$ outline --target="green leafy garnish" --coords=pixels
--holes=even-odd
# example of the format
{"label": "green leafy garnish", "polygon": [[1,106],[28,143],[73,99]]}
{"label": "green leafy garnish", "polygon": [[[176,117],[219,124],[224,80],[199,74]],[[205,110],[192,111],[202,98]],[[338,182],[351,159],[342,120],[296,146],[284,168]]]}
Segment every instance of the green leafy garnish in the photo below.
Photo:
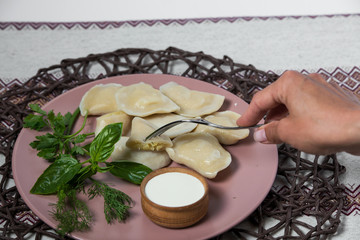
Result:
{"label": "green leafy garnish", "polygon": [[121,178],[132,183],[140,185],[144,177],[148,175],[152,170],[148,167],[144,165],[135,162],[115,161],[114,162],[106,163],[107,166],[111,167],[110,169],[110,173],[114,174],[113,175]]}
{"label": "green leafy garnish", "polygon": [[70,134],[71,130],[76,119],[79,114],[79,108],[72,114],[68,113],[64,116],[59,113],[56,116],[52,110],[48,112],[41,109],[39,105],[33,104],[29,104],[30,108],[37,114],[30,114],[24,118],[24,122],[23,127],[39,131],[44,130],[52,131],[43,135],[37,136],[35,141],[34,141],[29,145],[38,151],[38,156],[50,161],[54,161],[62,156],[62,154],[69,154],[75,157],[78,155],[84,155],[87,151],[78,145],[86,140],[87,137],[93,135],[93,133],[85,134],[80,134],[86,122],[87,116],[85,116],[81,129],[74,134]]}
{"label": "green leafy garnish", "polygon": [[[38,151],[37,155],[51,162],[47,169],[40,175],[30,192],[33,194],[57,194],[58,202],[53,205],[52,215],[58,222],[57,231],[62,235],[76,230],[81,231],[88,229],[92,220],[92,215],[85,202],[78,199],[77,194],[81,192],[87,195],[90,200],[101,195],[104,199],[104,212],[107,222],[111,223],[114,219],[120,222],[124,221],[129,214],[128,210],[131,208],[132,199],[122,191],[112,188],[107,184],[93,179],[92,176],[99,172],[109,172],[113,175],[135,184],[140,184],[144,177],[151,172],[151,169],[139,163],[127,162],[106,162],[113,152],[115,143],[120,139],[122,131],[122,123],[114,123],[106,126],[102,130],[94,139],[90,144],[84,145],[85,140],[94,133],[81,133],[86,124],[87,114],[84,118],[80,129],[74,133],[71,133],[74,124],[79,115],[79,108],[72,114],[67,112],[63,117],[60,113],[56,114],[51,110],[47,112],[41,109],[39,105],[31,104],[30,107],[36,114],[30,114],[24,118],[24,127],[39,131],[46,130],[48,132],[40,136],[35,136],[36,140],[30,143],[30,146]],[[90,180],[91,184],[87,191],[85,190],[86,186],[86,180]],[[88,159],[81,161],[77,158],[79,156],[88,156]]]}
{"label": "green leafy garnish", "polygon": [[87,192],[89,196],[89,200],[99,195],[103,196],[104,200],[104,207],[105,217],[108,223],[112,223],[113,220],[116,220],[120,222],[124,220],[129,214],[128,210],[132,201],[130,197],[124,193],[120,191],[110,187],[106,184],[102,183],[98,181],[93,181],[93,183]]}
{"label": "green leafy garnish", "polygon": [[99,162],[103,162],[107,160],[110,156],[114,149],[114,146],[116,142],[120,139],[122,131],[122,123],[114,123],[116,124],[111,124],[106,126],[101,132],[101,134],[98,134],[93,141],[90,146],[90,156],[93,162],[94,161]]}
{"label": "green leafy garnish", "polygon": [[92,216],[88,207],[85,202],[82,201],[77,198],[78,189],[75,189],[70,186],[65,184],[61,187],[57,193],[58,200],[56,204],[53,204],[53,208],[51,212],[52,216],[59,222],[57,229],[58,233],[63,236],[67,233],[77,230],[78,231],[89,230],[92,219]]}
{"label": "green leafy garnish", "polygon": [[35,194],[52,194],[57,192],[59,188],[68,183],[79,171],[82,165],[78,161],[70,156],[64,155],[59,159],[58,159],[49,166],[38,179],[30,191],[30,193]]}

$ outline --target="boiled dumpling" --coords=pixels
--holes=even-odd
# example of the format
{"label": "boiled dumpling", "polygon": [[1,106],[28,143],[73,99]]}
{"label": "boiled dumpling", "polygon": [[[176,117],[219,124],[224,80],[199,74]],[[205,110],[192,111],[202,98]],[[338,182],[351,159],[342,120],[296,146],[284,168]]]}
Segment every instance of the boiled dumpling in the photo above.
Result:
{"label": "boiled dumpling", "polygon": [[[146,117],[144,119],[148,121],[154,125],[158,128],[159,128],[171,122],[184,119],[188,119],[185,117],[177,114],[171,113],[167,113],[169,114],[157,114]],[[185,133],[190,132],[196,128],[197,124],[195,123],[182,123],[182,124],[175,126],[171,128],[162,134],[169,136],[171,138],[173,138],[177,136]]]}
{"label": "boiled dumpling", "polygon": [[160,91],[167,96],[177,104],[181,108],[175,112],[187,117],[194,117],[201,116],[213,113],[220,109],[224,101],[225,97],[221,95],[192,90],[189,89],[174,82],[170,82],[165,84],[160,87]]}
{"label": "boiled dumpling", "polygon": [[[228,145],[233,144],[237,142],[242,139],[246,138],[249,134],[249,129],[233,130],[227,130],[211,127],[204,125],[198,125],[194,132],[206,132],[211,134],[218,138],[220,143]],[[221,112],[217,112],[204,118],[213,123],[225,126],[235,127],[237,126],[236,121],[241,115],[237,113],[230,111],[225,111]]]}
{"label": "boiled dumpling", "polygon": [[165,151],[147,151],[135,150],[131,149],[126,146],[126,142],[128,141],[128,137],[122,136],[119,141],[115,144],[115,148],[110,158],[114,161],[129,161],[139,163],[144,165],[154,170],[165,167],[170,164],[171,160],[168,155]]}
{"label": "boiled dumpling", "polygon": [[122,122],[123,124],[122,131],[122,135],[126,135],[128,131],[129,131],[131,127],[131,123],[132,117],[121,111],[116,111],[118,112],[114,112],[103,115],[97,118],[96,119],[96,124],[95,135],[98,135],[103,128],[107,125],[114,123]]}
{"label": "boiled dumpling", "polygon": [[172,101],[158,90],[152,87],[151,85],[142,82],[135,84],[131,85],[121,88],[116,94],[116,99],[119,109],[125,112],[130,115],[142,117],[157,113],[168,113],[173,112],[179,110],[179,106],[178,106]]}
{"label": "boiled dumpling", "polygon": [[126,144],[129,148],[137,150],[161,151],[162,151],[166,148],[172,146],[172,142],[170,138],[165,135],[161,135],[153,138],[149,140],[145,141],[144,140],[147,136],[157,129],[154,125],[147,121],[139,117],[135,117],[132,121],[131,135]]}
{"label": "boiled dumpling", "polygon": [[183,164],[194,170],[198,172],[202,175],[208,178],[215,178],[218,172],[228,167],[232,161],[230,153],[224,149],[218,141],[217,138],[210,134],[206,133],[189,133],[176,137],[173,141],[173,148],[166,148],[166,151],[169,155],[172,160],[180,164]]}
{"label": "boiled dumpling", "polygon": [[86,92],[83,96],[81,100],[79,108],[82,116],[86,116],[85,115],[87,111],[89,115],[98,115],[113,112],[118,110],[117,103],[116,104],[115,93],[123,86],[120,84],[110,83],[108,84],[100,84],[96,85]]}

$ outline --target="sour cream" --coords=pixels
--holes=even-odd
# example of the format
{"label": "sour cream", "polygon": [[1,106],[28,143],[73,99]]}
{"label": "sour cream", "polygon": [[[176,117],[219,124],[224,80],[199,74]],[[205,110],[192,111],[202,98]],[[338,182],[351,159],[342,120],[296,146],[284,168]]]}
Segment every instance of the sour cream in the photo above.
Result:
{"label": "sour cream", "polygon": [[193,176],[189,174],[177,172],[167,172],[154,177],[148,181],[145,187],[145,193],[149,200],[155,203],[163,206],[172,207],[180,207],[192,204],[201,199],[205,193],[205,189],[203,185],[200,180]]}

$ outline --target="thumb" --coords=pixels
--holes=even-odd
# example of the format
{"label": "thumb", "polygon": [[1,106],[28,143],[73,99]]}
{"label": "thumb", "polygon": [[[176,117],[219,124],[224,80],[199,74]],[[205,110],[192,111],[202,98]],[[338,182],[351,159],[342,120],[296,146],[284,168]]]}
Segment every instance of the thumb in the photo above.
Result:
{"label": "thumb", "polygon": [[254,136],[253,136],[255,141],[267,144],[278,144],[283,142],[281,138],[279,133],[279,129],[280,121],[273,121],[259,128],[254,132]]}

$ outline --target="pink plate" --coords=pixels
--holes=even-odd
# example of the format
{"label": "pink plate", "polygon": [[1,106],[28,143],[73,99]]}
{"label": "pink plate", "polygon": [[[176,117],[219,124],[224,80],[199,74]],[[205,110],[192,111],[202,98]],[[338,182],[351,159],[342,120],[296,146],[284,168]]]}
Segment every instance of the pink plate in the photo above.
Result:
{"label": "pink plate", "polygon": [[[270,190],[276,175],[278,160],[277,149],[275,145],[265,145],[254,142],[250,134],[247,139],[225,148],[232,154],[233,160],[229,167],[218,174],[216,178],[208,181],[210,190],[210,200],[208,214],[198,223],[191,227],[183,229],[169,229],[161,227],[151,222],[143,213],[141,207],[139,186],[127,183],[107,173],[97,174],[96,178],[106,182],[129,195],[135,202],[134,206],[130,211],[130,216],[125,223],[119,223],[107,224],[103,212],[103,201],[100,197],[86,202],[94,215],[94,222],[89,231],[83,232],[74,232],[70,235],[77,239],[151,239],[157,240],[166,239],[206,239],[224,232],[243,220],[257,208]],[[96,84],[117,83],[128,85],[140,82],[150,83],[155,89],[171,80],[191,89],[224,95],[226,99],[221,110],[231,110],[241,114],[249,105],[231,93],[214,85],[201,81],[178,76],[151,74],[139,74],[113,77],[86,84],[66,92],[43,106],[45,110],[54,109],[55,113],[59,112],[63,113],[72,112],[77,108],[84,93]],[[38,217],[55,229],[57,224],[48,212],[52,209],[48,204],[57,202],[56,196],[46,196],[29,194],[30,189],[49,164],[37,156],[35,151],[29,145],[39,133],[28,129],[23,129],[19,135],[14,148],[12,166],[14,179],[19,192],[26,203]],[[88,122],[85,131],[94,131],[94,117],[91,117]],[[178,166],[173,162],[171,166]],[[85,196],[80,196],[85,200]]]}

